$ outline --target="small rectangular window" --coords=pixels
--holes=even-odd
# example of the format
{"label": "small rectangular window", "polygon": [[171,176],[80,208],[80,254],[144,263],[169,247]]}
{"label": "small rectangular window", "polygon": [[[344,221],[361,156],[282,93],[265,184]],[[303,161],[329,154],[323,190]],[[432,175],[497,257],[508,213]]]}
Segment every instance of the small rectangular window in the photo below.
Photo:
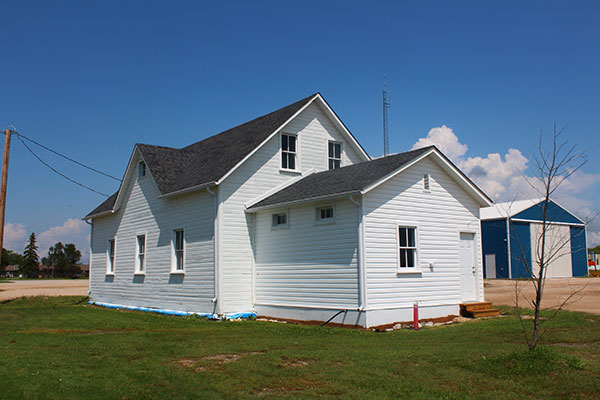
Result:
{"label": "small rectangular window", "polygon": [[138,165],[138,177],[144,177],[146,174],[146,165],[144,161],[140,161]]}
{"label": "small rectangular window", "polygon": [[272,226],[275,227],[279,227],[287,225],[287,214],[285,213],[281,213],[279,214],[273,214],[272,217]]}
{"label": "small rectangular window", "polygon": [[329,142],[328,145],[328,151],[329,169],[341,168],[341,143]]}
{"label": "small rectangular window", "polygon": [[136,269],[136,273],[144,273],[145,271],[145,254],[146,240],[146,236],[144,235],[138,235],[137,238],[137,246]]}
{"label": "small rectangular window", "polygon": [[409,269],[417,267],[417,257],[416,234],[416,228],[412,227],[398,227],[399,247],[399,268],[402,270]]}
{"label": "small rectangular window", "polygon": [[293,135],[281,134],[281,167],[285,169],[296,170],[296,141],[297,137]]}
{"label": "small rectangular window", "polygon": [[430,189],[430,175],[428,174],[424,174],[423,184],[423,188],[425,191],[429,191]]}
{"label": "small rectangular window", "polygon": [[112,239],[108,241],[108,247],[107,251],[108,255],[107,274],[113,274],[115,269],[115,239]]}
{"label": "small rectangular window", "polygon": [[321,223],[332,222],[334,219],[334,207],[332,206],[329,206],[325,207],[320,207],[316,209],[316,219],[317,223]]}
{"label": "small rectangular window", "polygon": [[178,272],[184,271],[184,229],[178,229],[173,231],[173,266],[172,270]]}

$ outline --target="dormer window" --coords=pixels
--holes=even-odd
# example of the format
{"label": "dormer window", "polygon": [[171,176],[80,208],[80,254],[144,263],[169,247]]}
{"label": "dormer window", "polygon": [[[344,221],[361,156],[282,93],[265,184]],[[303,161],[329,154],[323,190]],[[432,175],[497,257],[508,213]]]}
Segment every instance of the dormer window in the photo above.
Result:
{"label": "dormer window", "polygon": [[145,176],[146,176],[146,165],[144,161],[140,161],[138,164],[138,177],[141,178]]}
{"label": "dormer window", "polygon": [[296,170],[296,146],[297,138],[295,135],[281,134],[281,169]]}

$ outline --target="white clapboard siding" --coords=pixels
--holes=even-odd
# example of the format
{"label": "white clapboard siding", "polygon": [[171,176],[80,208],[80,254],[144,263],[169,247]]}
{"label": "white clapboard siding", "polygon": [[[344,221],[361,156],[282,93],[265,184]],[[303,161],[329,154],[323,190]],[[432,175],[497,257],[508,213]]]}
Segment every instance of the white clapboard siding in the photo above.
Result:
{"label": "white clapboard siding", "polygon": [[[159,198],[159,191],[152,177],[149,175],[140,179],[133,179],[123,190],[125,195],[122,208],[114,215],[103,216],[93,219],[91,271],[90,281],[91,297],[96,302],[197,312],[214,312],[214,304],[210,301],[214,296],[214,254],[213,250],[214,210],[215,198],[205,191],[164,199]],[[173,230],[184,228],[185,242],[185,276],[171,274],[171,243]],[[146,276],[133,276],[136,253],[136,236],[146,233]],[[106,275],[108,240],[116,237],[115,273],[112,277]],[[138,165],[135,159],[133,165]]]}
{"label": "white clapboard siding", "polygon": [[[219,187],[219,197],[222,202],[221,238],[220,249],[220,291],[219,308],[220,312],[236,312],[242,310],[249,310],[253,308],[253,251],[251,242],[252,232],[252,216],[245,214],[244,204],[266,193],[270,190],[298,176],[298,174],[281,171],[279,139],[278,135],[270,140],[236,170]],[[328,169],[328,140],[343,142],[342,164],[348,165],[362,161],[318,105],[313,103],[301,113],[284,128],[283,132],[298,135],[298,154],[300,171],[316,170],[320,171]]]}
{"label": "white clapboard siding", "polygon": [[262,305],[276,305],[303,306],[348,309],[358,307],[357,256],[358,234],[358,207],[347,200],[338,200],[335,204],[335,223],[326,225],[316,224],[316,204],[288,208],[289,227],[282,229],[272,229],[272,212],[261,212],[256,215],[256,303]]}
{"label": "white clapboard siding", "polygon": [[[389,308],[410,306],[416,301],[424,305],[456,304],[461,302],[459,263],[459,232],[474,232],[477,252],[476,262],[478,266],[478,297],[483,293],[481,269],[479,211],[477,202],[431,159],[426,158],[405,171],[364,195],[364,209],[365,251],[367,283],[367,303],[369,308]],[[397,224],[418,227],[418,248],[421,274],[398,274],[397,235],[396,230]],[[423,191],[423,174],[430,174],[430,192]],[[433,263],[433,272],[429,267],[429,263]]]}

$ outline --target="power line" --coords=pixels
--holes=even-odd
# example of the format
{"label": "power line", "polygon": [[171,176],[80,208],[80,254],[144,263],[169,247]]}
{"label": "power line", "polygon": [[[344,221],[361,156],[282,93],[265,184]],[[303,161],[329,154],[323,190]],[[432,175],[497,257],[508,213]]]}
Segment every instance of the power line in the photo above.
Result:
{"label": "power line", "polygon": [[17,138],[21,141],[27,150],[37,159],[44,165],[60,176],[75,184],[102,196],[109,197],[109,195],[98,191],[75,180],[71,178],[60,172],[39,157],[25,142],[20,134],[17,134]]}
{"label": "power line", "polygon": [[13,132],[21,139],[22,143],[24,141],[20,138],[23,138],[33,143],[42,148],[78,165],[87,169],[115,180],[121,182],[122,180],[109,174],[105,173],[94,168],[86,165],[56,151],[36,141],[21,134],[17,131]]}

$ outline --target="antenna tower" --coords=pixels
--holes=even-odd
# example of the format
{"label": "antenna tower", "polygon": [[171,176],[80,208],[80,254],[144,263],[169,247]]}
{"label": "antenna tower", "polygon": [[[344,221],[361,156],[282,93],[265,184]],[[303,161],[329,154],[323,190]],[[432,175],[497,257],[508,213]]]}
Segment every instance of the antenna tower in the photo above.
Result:
{"label": "antenna tower", "polygon": [[391,99],[388,90],[386,82],[386,78],[384,75],[383,86],[383,132],[384,152],[384,156],[389,155],[389,143],[388,122],[388,110],[391,105]]}

